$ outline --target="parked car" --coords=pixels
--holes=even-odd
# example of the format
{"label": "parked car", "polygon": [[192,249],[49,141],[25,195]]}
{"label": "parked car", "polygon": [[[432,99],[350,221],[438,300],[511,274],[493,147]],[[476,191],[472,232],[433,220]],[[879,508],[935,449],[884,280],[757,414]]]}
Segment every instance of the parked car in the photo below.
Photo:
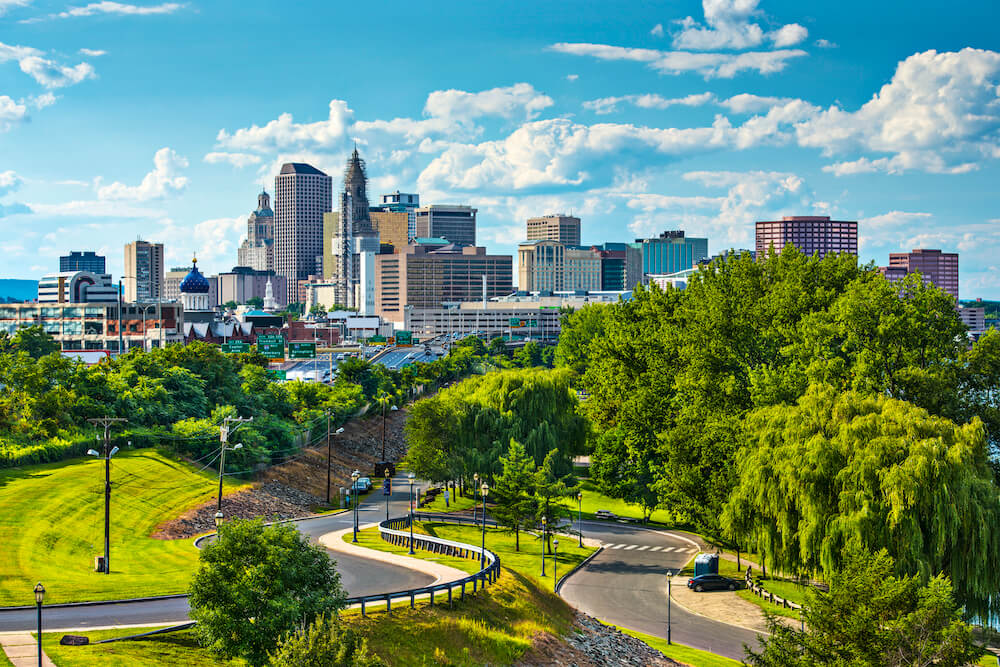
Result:
{"label": "parked car", "polygon": [[614,513],[608,510],[600,509],[594,513],[595,518],[600,519],[615,519],[618,517]]}
{"label": "parked car", "polygon": [[701,592],[711,590],[736,590],[740,584],[740,581],[716,574],[704,574],[689,579],[687,583],[688,588],[692,589],[697,592]]}
{"label": "parked car", "polygon": [[356,491],[363,492],[367,492],[372,489],[372,485],[371,481],[369,477],[359,477],[359,479],[352,485],[352,489]]}

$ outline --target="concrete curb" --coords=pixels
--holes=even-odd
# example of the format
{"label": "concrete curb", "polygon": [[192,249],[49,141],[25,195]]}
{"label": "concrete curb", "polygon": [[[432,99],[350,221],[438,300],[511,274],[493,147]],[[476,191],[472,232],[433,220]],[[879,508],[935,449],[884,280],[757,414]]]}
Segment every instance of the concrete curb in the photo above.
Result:
{"label": "concrete curb", "polygon": [[556,584],[554,591],[556,595],[561,597],[560,591],[566,579],[588,564],[589,562],[604,550],[604,546],[600,545],[596,551],[578,564],[566,574],[562,576]]}

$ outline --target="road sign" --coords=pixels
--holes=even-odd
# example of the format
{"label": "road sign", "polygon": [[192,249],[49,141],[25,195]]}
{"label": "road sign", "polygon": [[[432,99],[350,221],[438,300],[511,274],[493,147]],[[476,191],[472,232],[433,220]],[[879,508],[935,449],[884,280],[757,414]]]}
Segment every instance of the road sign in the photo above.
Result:
{"label": "road sign", "polygon": [[373,345],[378,344],[384,344],[387,342],[385,336],[375,335],[368,338],[368,343]]}
{"label": "road sign", "polygon": [[246,341],[242,341],[236,340],[234,341],[228,341],[222,344],[221,347],[222,352],[227,353],[245,353],[250,351],[250,344]]}
{"label": "road sign", "polygon": [[258,341],[257,347],[260,354],[266,358],[274,360],[275,359],[284,359],[285,353],[284,343],[262,343]]}
{"label": "road sign", "polygon": [[537,320],[530,320],[529,322],[529,326],[532,327],[538,327]]}
{"label": "road sign", "polygon": [[257,344],[279,344],[284,345],[285,340],[284,337],[279,334],[262,334],[257,337]]}
{"label": "road sign", "polygon": [[289,356],[290,359],[316,359],[316,346],[315,342],[290,342],[288,346]]}
{"label": "road sign", "polygon": [[391,479],[383,479],[383,495],[387,496],[391,496]]}
{"label": "road sign", "polygon": [[268,376],[275,380],[282,381],[287,380],[287,375],[285,370],[277,369],[267,369]]}
{"label": "road sign", "polygon": [[412,332],[406,331],[401,330],[396,332],[396,343],[401,346],[413,344]]}

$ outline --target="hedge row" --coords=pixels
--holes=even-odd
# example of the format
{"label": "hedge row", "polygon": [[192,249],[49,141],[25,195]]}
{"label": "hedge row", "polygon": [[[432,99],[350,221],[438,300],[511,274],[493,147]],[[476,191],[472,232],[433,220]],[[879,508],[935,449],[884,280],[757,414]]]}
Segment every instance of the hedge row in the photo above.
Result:
{"label": "hedge row", "polygon": [[[101,452],[103,443],[103,432],[99,442],[97,431],[87,435],[78,435],[68,438],[55,437],[43,443],[26,444],[0,439],[0,469],[36,464],[50,463],[76,457],[84,456],[89,449],[94,448]],[[131,448],[159,447],[170,444],[170,433],[149,428],[138,428],[112,432],[112,445],[124,448],[127,442],[131,442]]]}

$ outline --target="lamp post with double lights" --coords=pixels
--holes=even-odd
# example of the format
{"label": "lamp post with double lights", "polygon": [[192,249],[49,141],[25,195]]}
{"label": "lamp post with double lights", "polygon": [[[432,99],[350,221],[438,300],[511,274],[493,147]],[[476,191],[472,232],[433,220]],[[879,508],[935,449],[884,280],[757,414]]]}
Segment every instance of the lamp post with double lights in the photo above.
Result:
{"label": "lamp post with double lights", "polygon": [[219,473],[219,481],[217,505],[217,512],[221,512],[223,485],[225,458],[225,453],[228,451],[234,451],[242,449],[244,444],[238,443],[229,448],[224,442],[221,448],[221,453]]}
{"label": "lamp post with double lights", "polygon": [[481,491],[483,506],[483,522],[482,533],[481,556],[481,570],[485,568],[485,545],[486,523],[486,501],[489,490],[489,485],[484,482],[481,486]]}
{"label": "lamp post with double lights", "polygon": [[105,462],[105,526],[103,572],[110,575],[110,498],[111,492],[110,469],[110,458],[120,450],[116,445],[109,451],[105,449],[107,455],[103,456],[94,449],[89,449],[87,454],[98,458],[103,458]]}
{"label": "lamp post with double lights", "polygon": [[351,473],[352,483],[351,493],[354,499],[353,516],[353,537],[352,542],[357,544],[358,520],[358,506],[359,502],[357,482],[360,476],[360,472],[356,470]]}
{"label": "lamp post with double lights", "polygon": [[410,531],[409,554],[414,556],[415,552],[413,546],[413,512],[414,508],[413,499],[413,488],[415,475],[412,472],[407,475],[409,486],[409,523]]}
{"label": "lamp post with double lights", "polygon": [[583,547],[582,536],[582,498],[583,496],[582,491],[579,491],[577,495],[578,505],[578,521],[579,547],[582,548]]}
{"label": "lamp post with double lights", "polygon": [[45,593],[45,589],[41,582],[38,582],[34,588],[34,593],[37,609],[37,644],[38,666],[42,667],[43,663],[42,654],[42,606]]}
{"label": "lamp post with double lights", "polygon": [[545,578],[545,558],[546,560],[545,548],[547,529],[547,519],[544,515],[541,519],[542,530],[541,541],[541,550],[542,562],[541,576]]}
{"label": "lamp post with double lights", "polygon": [[557,569],[557,561],[558,547],[559,543],[558,539],[554,539],[552,543],[553,553],[553,590],[555,591],[558,582]]}

